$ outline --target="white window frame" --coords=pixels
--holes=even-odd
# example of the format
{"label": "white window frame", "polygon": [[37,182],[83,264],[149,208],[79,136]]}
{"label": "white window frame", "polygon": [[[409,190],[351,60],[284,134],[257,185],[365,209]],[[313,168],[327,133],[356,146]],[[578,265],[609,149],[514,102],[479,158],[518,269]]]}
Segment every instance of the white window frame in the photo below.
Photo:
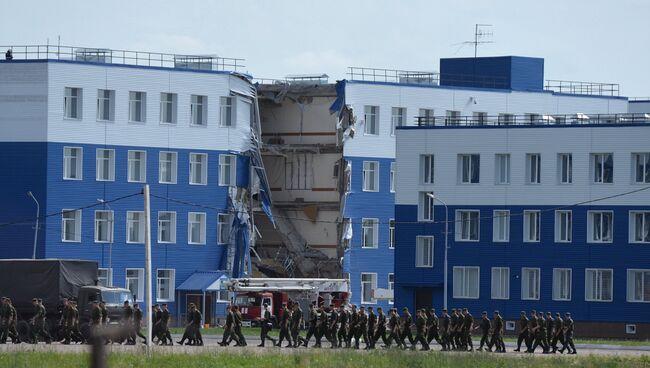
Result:
{"label": "white window frame", "polygon": [[[370,292],[371,296],[377,288],[377,273],[373,273],[361,272],[360,275],[360,283],[361,287],[360,291],[361,297],[361,304],[376,304],[377,300],[374,298],[370,298],[370,300],[366,300],[364,297],[365,292],[364,291],[365,286],[363,285],[369,283],[371,288]],[[369,281],[364,281],[363,278],[364,275],[369,275],[372,279]]]}
{"label": "white window frame", "polygon": [[633,177],[633,183],[638,184],[650,184],[650,152],[639,152],[637,153],[633,153],[633,171],[632,169]]}
{"label": "white window frame", "polygon": [[[219,154],[219,186],[236,186],[237,172],[237,156],[228,154]],[[226,173],[226,166],[229,170],[229,173]]]}
{"label": "white window frame", "polygon": [[[175,211],[158,211],[157,224],[158,229],[157,234],[157,242],[160,244],[175,244],[176,242],[177,219],[177,215]],[[162,234],[163,228],[162,221],[169,222],[169,240],[163,241],[162,238]],[[165,220],[161,219],[161,215],[165,215],[170,214],[170,220]]]}
{"label": "white window frame", "polygon": [[379,136],[379,106],[373,105],[364,105],[364,135]]}
{"label": "white window frame", "polygon": [[[393,291],[393,296],[394,298],[394,283],[395,285],[394,277],[394,273],[388,273],[388,278],[387,276],[388,284],[388,290],[389,290]],[[388,302],[389,305],[393,305],[394,303],[394,299],[389,299]],[[392,282],[391,280],[392,277]]]}
{"label": "white window frame", "polygon": [[[459,209],[455,211],[455,221],[454,225],[455,229],[455,242],[478,242],[480,239],[480,210],[472,209]],[[475,218],[476,236],[472,238],[472,224],[474,218]]]}
{"label": "white window frame", "polygon": [[[136,280],[136,285],[137,291],[135,295],[137,302],[144,302],[144,268],[125,268],[125,289],[131,290],[129,287],[129,280]],[[137,272],[137,277],[129,277],[129,271],[133,271]]]}
{"label": "white window frame", "polygon": [[[94,235],[94,243],[112,243],[114,234],[114,212],[111,210],[94,210],[94,229],[95,227]],[[105,221],[108,227],[107,232],[107,239],[100,239],[99,235],[100,233],[100,228],[104,223]],[[99,214],[108,214],[108,218],[105,219],[101,218],[97,218]]]}
{"label": "white window frame", "polygon": [[[629,211],[629,242],[637,244],[650,244],[650,211],[634,210]],[[641,216],[641,228],[640,233],[641,235],[641,239],[637,239],[637,234],[638,230],[637,223],[637,216]]]}
{"label": "white window frame", "polygon": [[[614,180],[614,157],[613,153],[591,153],[592,183],[597,184],[613,184]],[[611,160],[611,174],[608,180],[606,180],[605,176],[607,169],[606,163],[608,159]]]}
{"label": "white window frame", "polygon": [[394,249],[395,247],[395,219],[390,218],[388,223],[389,229],[389,249]]}
{"label": "white window frame", "polygon": [[389,183],[390,191],[391,193],[395,193],[395,187],[396,179],[395,181],[396,172],[395,168],[396,162],[394,161],[393,160],[390,164],[390,174]]}
{"label": "white window frame", "polygon": [[[458,180],[460,184],[480,184],[480,154],[458,154]],[[477,170],[479,171],[474,175]],[[476,176],[476,179],[473,177]]]}
{"label": "white window frame", "polygon": [[[178,153],[173,151],[160,151],[159,154],[159,176],[158,174],[159,183],[164,184],[176,184],[177,182]],[[168,173],[168,168],[162,166],[169,162],[169,180],[165,177],[163,177],[163,173]],[[170,160],[165,156],[170,155]]]}
{"label": "white window frame", "polygon": [[159,120],[160,124],[173,125],[177,123],[177,102],[178,96],[176,93],[162,92],[160,95],[160,118]]}
{"label": "white window frame", "polygon": [[[523,210],[523,227],[524,225],[523,234],[523,242],[530,243],[537,243],[541,241],[541,210]],[[531,231],[531,226],[534,226],[534,231],[536,238],[531,238],[530,236],[533,231]],[[534,217],[535,221],[531,221]]]}
{"label": "white window frame", "polygon": [[[84,117],[82,116],[83,108],[83,92],[82,88],[74,87],[64,87],[64,108],[63,115],[64,119],[69,120],[80,120]],[[73,96],[73,91],[77,93]]]}
{"label": "white window frame", "polygon": [[[112,287],[113,285],[113,269],[111,268],[98,268],[97,271],[97,280],[98,286]],[[104,277],[100,277],[100,272],[106,272],[106,276]],[[106,283],[104,284],[99,280],[106,279]]]}
{"label": "white window frame", "polygon": [[433,194],[433,192],[419,192],[418,209],[419,222],[433,222],[435,217],[434,213],[435,211],[435,206],[434,204],[435,200],[426,194]]}
{"label": "white window frame", "polygon": [[[555,243],[571,243],[573,239],[572,232],[573,223],[572,214],[572,210],[555,210]],[[563,217],[568,220],[563,224]],[[563,238],[562,236],[563,231],[567,237]]]}
{"label": "white window frame", "polygon": [[[453,266],[453,299],[479,299],[480,295],[480,267],[476,266]],[[470,275],[469,270],[476,270],[476,295],[472,295],[472,292],[469,277]],[[460,278],[461,279],[457,280],[457,271],[460,271],[462,273]],[[459,284],[457,290],[457,283]]]}
{"label": "white window frame", "polygon": [[[509,242],[510,232],[510,210],[493,210],[493,242],[502,243]],[[501,231],[502,226],[506,237],[503,239],[499,239],[498,235]]]}
{"label": "white window frame", "polygon": [[[206,218],[207,216],[205,212],[188,212],[188,244],[197,245],[206,245]],[[194,225],[199,227],[199,239],[193,239],[193,230]]]}
{"label": "white window frame", "polygon": [[428,108],[420,108],[418,111],[418,115],[419,117],[424,119],[423,122],[424,125],[435,125],[435,120],[434,109]]}
{"label": "white window frame", "polygon": [[[63,149],[63,159],[64,163],[63,170],[63,180],[83,180],[83,147],[76,147],[64,146]],[[70,168],[72,160],[76,161],[74,176],[71,176],[72,173]],[[73,156],[72,152],[77,152],[77,154]]]}
{"label": "white window frame", "polygon": [[109,122],[115,120],[115,91],[106,89],[97,89],[97,113],[96,120],[100,122]]}
{"label": "white window frame", "polygon": [[[380,169],[380,165],[379,161],[363,161],[363,166],[362,179],[363,177],[362,190],[365,192],[379,192],[379,183]],[[372,175],[372,177],[369,176]]]}
{"label": "white window frame", "polygon": [[[146,123],[146,92],[136,91],[129,91],[129,112],[128,119],[129,123]],[[140,115],[140,119],[138,119],[138,114]]]}
{"label": "white window frame", "polygon": [[228,244],[230,241],[230,232],[232,224],[232,214],[228,213],[219,213],[217,216],[217,244]]}
{"label": "white window frame", "polygon": [[233,96],[221,96],[220,99],[220,116],[219,127],[234,127],[236,124],[236,98]]}
{"label": "white window frame", "polygon": [[[62,215],[62,219],[61,242],[81,242],[82,210],[66,209],[61,210]],[[65,238],[68,233],[67,229],[68,229],[69,225],[73,227],[72,239]],[[72,218],[67,218],[65,217],[73,214]]]}
{"label": "white window frame", "polygon": [[491,299],[496,300],[510,300],[510,267],[491,267]]}
{"label": "white window frame", "polygon": [[[553,268],[552,300],[557,301],[572,301],[572,268]],[[568,277],[561,276],[562,273],[568,273]],[[566,281],[564,285],[562,285],[562,281]],[[563,290],[566,292],[564,293],[569,295],[563,295]]]}
{"label": "white window frame", "polygon": [[[362,225],[361,238],[361,248],[368,249],[374,249],[378,248],[379,240],[378,242],[379,232],[379,218],[362,218],[361,227]],[[366,244],[366,238],[369,231],[372,238],[372,244]]]}
{"label": "white window frame", "polygon": [[488,114],[487,112],[479,111],[474,111],[473,114],[473,123],[477,125],[483,125],[487,123],[488,119]]}
{"label": "white window frame", "polygon": [[423,184],[434,184],[435,180],[435,156],[432,154],[420,154],[420,178],[421,178],[420,182]]}
{"label": "white window frame", "polygon": [[526,184],[535,185],[541,184],[541,154],[537,153],[526,153]]}
{"label": "white window frame", "polygon": [[[613,302],[613,294],[614,278],[613,269],[599,268],[585,268],[585,301],[592,302]],[[603,291],[604,291],[603,284],[603,275],[606,271],[611,274],[611,278],[609,288],[609,293],[610,299],[604,298]],[[596,290],[594,290],[595,294],[600,294],[595,296],[593,295],[589,295],[589,284],[592,283],[593,288],[595,285]],[[590,273],[594,275],[596,279],[594,280],[589,277]]]}
{"label": "white window frame", "polygon": [[[126,244],[144,244],[145,240],[144,234],[145,230],[144,211],[126,211]],[[138,239],[131,238],[131,229],[135,227],[136,225],[139,237]]]}
{"label": "white window frame", "polygon": [[[540,300],[541,289],[541,269],[536,267],[522,267],[521,272],[521,300]],[[536,274],[536,280],[534,280],[534,288],[532,296],[529,287],[530,282],[529,281],[530,276],[529,271]]]}
{"label": "white window frame", "polygon": [[[626,301],[632,303],[650,303],[650,291],[648,294],[646,299],[646,295],[645,289],[650,289],[650,269],[627,269],[627,278],[626,285],[627,293]],[[637,273],[641,273],[640,283],[641,284],[637,285],[635,276],[633,276]],[[636,292],[636,287],[638,286],[641,288],[640,294]],[[635,296],[639,294],[641,295],[639,299]],[[648,278],[646,281],[646,272],[648,274]]]}
{"label": "white window frame", "polygon": [[[613,242],[614,227],[614,212],[610,210],[591,210],[587,212],[587,243],[601,243],[605,244]],[[605,214],[609,214],[610,222],[610,228],[609,239],[603,240],[604,228],[603,226],[604,222],[603,222],[606,217]],[[596,229],[596,221],[601,223],[597,226],[600,230],[599,239],[595,236]]]}
{"label": "white window frame", "polygon": [[415,263],[415,268],[433,268],[434,262],[434,253],[435,249],[434,238],[433,236],[416,236]]}
{"label": "white window frame", "polygon": [[[115,181],[115,149],[96,148],[96,163],[95,167],[96,175],[96,181]],[[107,173],[108,177],[104,177],[105,164],[107,167]],[[108,152],[108,157],[101,154]]]}
{"label": "white window frame", "polygon": [[495,184],[500,185],[506,185],[510,184],[510,154],[502,153],[498,153],[500,154],[495,154]]}
{"label": "white window frame", "polygon": [[460,122],[461,112],[457,110],[446,110],[446,114],[445,125],[450,126],[455,126],[460,125]]}
{"label": "white window frame", "polygon": [[[147,179],[147,151],[129,150],[127,154],[127,181],[135,183],[146,183]],[[140,166],[137,172],[140,180],[136,180],[134,177],[136,172],[136,161]],[[135,158],[135,154],[139,154],[141,156],[139,158]]]}
{"label": "white window frame", "polygon": [[[189,185],[208,185],[208,153],[197,153],[191,152],[189,155]],[[197,177],[197,171],[199,176],[198,178]],[[194,179],[198,179],[198,181]]]}
{"label": "white window frame", "polygon": [[391,136],[395,136],[395,133],[396,127],[406,126],[406,108],[402,107],[392,107],[391,112]]}
{"label": "white window frame", "polygon": [[510,125],[514,123],[515,122],[514,118],[514,114],[510,113],[499,113],[497,119],[498,125]]}
{"label": "white window frame", "polygon": [[[156,302],[173,302],[175,299],[175,269],[170,269],[160,268],[156,270]],[[169,298],[160,298],[160,279],[168,279],[170,288],[169,293]],[[161,277],[160,275],[160,271],[170,271],[169,276]]]}
{"label": "white window frame", "polygon": [[573,183],[573,164],[572,153],[558,153],[558,180],[559,184],[567,185]]}
{"label": "white window frame", "polygon": [[204,95],[190,95],[190,126],[207,126],[208,118],[208,97]]}

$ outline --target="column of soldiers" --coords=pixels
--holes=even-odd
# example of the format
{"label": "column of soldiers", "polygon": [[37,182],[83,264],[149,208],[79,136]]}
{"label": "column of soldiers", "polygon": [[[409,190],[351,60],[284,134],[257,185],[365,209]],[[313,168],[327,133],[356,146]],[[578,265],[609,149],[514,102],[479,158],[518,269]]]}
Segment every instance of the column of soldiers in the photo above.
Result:
{"label": "column of soldiers", "polygon": [[[537,347],[541,347],[544,354],[556,353],[557,352],[564,353],[565,349],[570,354],[576,354],[576,348],[573,340],[574,324],[570,312],[566,312],[563,320],[560,313],[556,313],[554,319],[551,312],[546,312],[546,319],[543,312],[539,312],[532,310],[529,319],[525,311],[520,312],[519,327],[519,333],[517,343],[517,347],[514,351],[520,352],[522,343],[524,343],[526,348],[525,353],[534,353]],[[562,348],[559,348],[558,343],[562,344]]]}
{"label": "column of soldiers", "polygon": [[0,301],[0,344],[6,344],[8,336],[11,340],[15,344],[21,343],[16,327],[17,318],[17,314],[16,310],[13,306],[10,298],[2,297]]}

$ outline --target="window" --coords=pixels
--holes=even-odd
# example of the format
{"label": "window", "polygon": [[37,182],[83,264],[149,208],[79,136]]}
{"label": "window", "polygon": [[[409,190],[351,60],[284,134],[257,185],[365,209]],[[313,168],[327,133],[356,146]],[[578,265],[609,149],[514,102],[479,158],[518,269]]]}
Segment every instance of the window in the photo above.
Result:
{"label": "window", "polygon": [[524,210],[524,242],[540,242],[540,228],[541,216],[540,211],[534,210]]}
{"label": "window", "polygon": [[630,243],[650,243],[650,211],[631,211],[630,214],[629,225],[630,223]]}
{"label": "window", "polygon": [[570,301],[572,296],[572,270],[567,268],[553,268],[553,300],[558,301]]}
{"label": "window", "polygon": [[422,122],[422,125],[435,125],[434,109],[421,108],[418,115]]}
{"label": "window", "polygon": [[295,152],[293,153],[286,153],[284,159],[285,189],[292,190],[311,190],[312,188],[314,176],[313,170],[314,162],[314,154],[310,153],[303,153]]}
{"label": "window", "polygon": [[429,268],[433,267],[433,262],[434,240],[433,236],[417,236],[416,241],[416,267],[424,267]]}
{"label": "window", "polygon": [[527,175],[526,182],[529,184],[541,184],[541,154],[527,154],[526,157]]}
{"label": "window", "polygon": [[223,154],[219,156],[219,186],[236,186],[236,156],[232,155]]}
{"label": "window", "polygon": [[491,280],[491,299],[509,299],[509,280],[510,278],[509,273],[510,269],[507,267],[493,267],[491,271],[492,275]]}
{"label": "window", "polygon": [[188,244],[206,244],[206,214],[202,213],[190,212],[188,215]]}
{"label": "window", "polygon": [[613,154],[609,153],[599,153],[597,154],[592,154],[592,164],[594,176],[593,177],[594,183],[613,183]]}
{"label": "window", "polygon": [[567,210],[563,210],[561,211],[555,211],[555,242],[572,242],[572,212]]}
{"label": "window", "polygon": [[96,181],[114,181],[115,179],[114,175],[115,169],[115,151],[112,149],[96,149]]}
{"label": "window", "polygon": [[426,184],[434,184],[434,155],[420,155],[421,180],[421,183]]}
{"label": "window", "polygon": [[160,211],[158,214],[158,243],[176,243],[176,212]]}
{"label": "window", "polygon": [[505,113],[500,113],[498,116],[498,124],[501,125],[510,125],[514,123],[514,116],[513,114]]}
{"label": "window", "polygon": [[64,147],[64,167],[63,178],[66,180],[82,180],[82,169],[83,161],[82,152],[83,154],[82,148],[78,147]]}
{"label": "window", "polygon": [[396,174],[395,167],[395,163],[394,161],[390,163],[390,182],[389,184],[390,188],[390,192],[393,193],[395,192],[395,172]]}
{"label": "window", "polygon": [[131,182],[142,183],[146,182],[146,151],[136,151],[128,150],[128,181]]}
{"label": "window", "polygon": [[420,221],[434,221],[434,198],[432,198],[433,192],[420,192],[419,197],[419,211]]}
{"label": "window", "polygon": [[363,191],[379,192],[379,162],[375,161],[363,161]]}
{"label": "window", "polygon": [[510,184],[510,154],[495,154],[496,178],[496,184]]}
{"label": "window", "polygon": [[175,124],[177,120],[176,117],[176,112],[177,94],[171,93],[161,93],[160,98],[160,123],[169,124]]}
{"label": "window", "polygon": [[405,126],[406,124],[406,108],[400,107],[392,107],[391,122],[391,135],[395,135],[395,128],[398,127]]}
{"label": "window", "polygon": [[540,296],[540,268],[522,268],[521,287],[521,300],[539,300]]}
{"label": "window", "polygon": [[480,177],[480,155],[476,154],[461,154],[458,155],[460,167],[460,182],[464,184],[470,184],[479,183]]}
{"label": "window", "polygon": [[585,301],[595,301],[608,302],[612,301],[613,289],[613,269],[585,269]]}
{"label": "window", "polygon": [[157,302],[165,302],[174,301],[175,289],[175,269],[157,269]]}
{"label": "window", "polygon": [[376,303],[376,299],[373,298],[374,291],[377,287],[377,273],[361,273],[361,304],[372,304]]}
{"label": "window", "polygon": [[508,242],[509,238],[510,228],[509,230],[510,222],[510,211],[506,210],[494,210],[493,213],[493,242]]}
{"label": "window", "polygon": [[525,113],[524,115],[526,123],[532,124],[536,124],[542,122],[541,115],[536,113]]}
{"label": "window", "polygon": [[[388,290],[392,290],[394,294],[394,275],[393,273],[389,273],[388,276]],[[388,302],[388,304],[394,304],[394,299],[389,299]],[[649,283],[650,285],[650,282]]]}
{"label": "window", "polygon": [[70,210],[62,209],[62,229],[61,233],[62,237],[62,241],[67,242],[81,242],[81,210]]}
{"label": "window", "polygon": [[107,243],[113,241],[113,211],[97,210],[95,213],[95,243]]}
{"label": "window", "polygon": [[144,243],[145,224],[144,219],[144,212],[140,211],[127,211],[127,243]]}
{"label": "window", "polygon": [[390,249],[394,249],[395,245],[395,220],[393,219],[389,219],[389,247]]}
{"label": "window", "polygon": [[175,152],[161,151],[159,154],[159,183],[168,184],[176,184],[177,180],[177,153]]}
{"label": "window", "polygon": [[127,289],[129,289],[134,296],[136,301],[142,302],[144,299],[144,269],[139,268],[135,269],[130,269],[126,268],[126,281],[125,285]]}
{"label": "window", "polygon": [[362,248],[378,248],[378,228],[379,220],[375,219],[363,218],[362,221]]}
{"label": "window", "polygon": [[234,97],[220,97],[220,127],[231,127],[235,126],[235,114],[233,113]]}
{"label": "window", "polygon": [[64,100],[64,118],[69,119],[82,119],[82,89],[78,88],[65,87],[65,91]]}
{"label": "window", "polygon": [[217,232],[218,238],[217,240],[219,244],[228,244],[230,240],[230,235],[231,225],[233,220],[231,214],[223,213],[218,214]]}
{"label": "window", "polygon": [[191,95],[190,118],[190,124],[193,125],[203,126],[207,124],[207,97],[199,95]]}
{"label": "window", "polygon": [[110,268],[98,268],[97,273],[97,282],[99,286],[110,287],[112,286],[112,269]]}
{"label": "window", "polygon": [[561,184],[572,184],[572,154],[568,153],[558,154],[558,164],[560,169],[559,176],[559,180]]}
{"label": "window", "polygon": [[460,123],[460,111],[451,110],[447,110],[446,112],[446,116],[445,125],[459,125]]}
{"label": "window", "polygon": [[627,302],[650,302],[650,270],[628,269],[627,272]]}
{"label": "window", "polygon": [[456,228],[455,241],[479,241],[479,218],[480,212],[477,210],[457,210],[456,213],[455,230]]}
{"label": "window", "polygon": [[479,267],[458,266],[460,267],[453,267],[453,298],[470,299],[479,299]]}
{"label": "window", "polygon": [[487,121],[488,117],[487,112],[473,112],[473,120],[474,124],[479,125],[483,125],[487,123]]}
{"label": "window", "polygon": [[102,89],[98,90],[97,103],[97,121],[114,121],[115,90],[107,90]]}
{"label": "window", "polygon": [[588,236],[588,241],[596,243],[611,243],[613,235],[613,211],[588,211],[588,222],[587,226]]}
{"label": "window", "polygon": [[146,121],[146,92],[129,91],[129,122],[139,122],[141,123]]}
{"label": "window", "polygon": [[207,178],[208,154],[190,153],[190,164],[189,173],[190,179],[189,183],[195,185],[207,185]]}
{"label": "window", "polygon": [[364,106],[364,119],[365,123],[364,130],[364,134],[369,135],[379,135],[379,106]]}
{"label": "window", "polygon": [[646,183],[644,184],[650,183],[650,153],[633,153],[634,160],[635,183]]}

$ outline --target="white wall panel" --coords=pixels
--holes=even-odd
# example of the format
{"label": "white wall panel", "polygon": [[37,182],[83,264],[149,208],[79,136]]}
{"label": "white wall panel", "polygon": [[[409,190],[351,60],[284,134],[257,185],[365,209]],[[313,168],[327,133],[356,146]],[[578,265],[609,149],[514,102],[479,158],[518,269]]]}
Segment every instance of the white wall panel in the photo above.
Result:
{"label": "white wall panel", "polygon": [[[0,141],[11,142],[31,142],[44,141],[46,137],[47,111],[47,65],[43,63],[0,63]],[[62,99],[59,106],[63,106]]]}

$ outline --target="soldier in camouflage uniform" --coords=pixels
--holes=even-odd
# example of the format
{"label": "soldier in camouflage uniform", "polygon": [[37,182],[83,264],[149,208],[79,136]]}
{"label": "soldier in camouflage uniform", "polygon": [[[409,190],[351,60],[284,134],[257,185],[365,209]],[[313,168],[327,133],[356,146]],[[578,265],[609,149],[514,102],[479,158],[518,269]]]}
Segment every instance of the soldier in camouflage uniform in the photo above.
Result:
{"label": "soldier in camouflage uniform", "polygon": [[415,351],[418,341],[422,346],[421,350],[425,351],[430,350],[430,348],[426,338],[427,334],[427,319],[424,309],[417,310],[416,321],[416,336],[414,342],[410,348]]}

